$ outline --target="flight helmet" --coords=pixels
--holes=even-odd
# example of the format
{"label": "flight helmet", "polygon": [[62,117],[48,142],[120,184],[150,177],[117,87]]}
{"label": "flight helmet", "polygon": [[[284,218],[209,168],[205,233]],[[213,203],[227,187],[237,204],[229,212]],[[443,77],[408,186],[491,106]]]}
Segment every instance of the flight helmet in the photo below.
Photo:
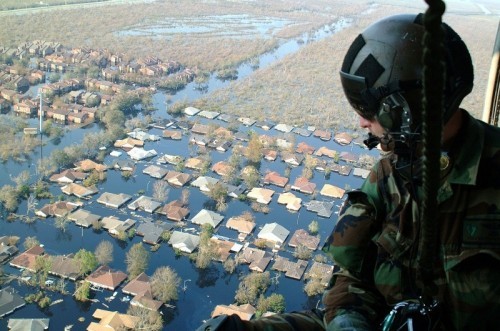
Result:
{"label": "flight helmet", "polygon": [[[397,133],[401,136],[408,135],[420,135],[422,116],[422,84],[423,66],[422,61],[424,28],[422,20],[424,14],[401,14],[387,17],[369,26],[354,40],[346,54],[340,71],[341,81],[345,95],[352,106],[362,117],[369,119],[376,118],[389,133]],[[468,49],[456,32],[443,22],[442,27],[444,33],[445,63],[445,71],[444,106],[443,123],[447,122],[451,116],[458,108],[464,97],[471,92],[473,85],[473,67]]]}

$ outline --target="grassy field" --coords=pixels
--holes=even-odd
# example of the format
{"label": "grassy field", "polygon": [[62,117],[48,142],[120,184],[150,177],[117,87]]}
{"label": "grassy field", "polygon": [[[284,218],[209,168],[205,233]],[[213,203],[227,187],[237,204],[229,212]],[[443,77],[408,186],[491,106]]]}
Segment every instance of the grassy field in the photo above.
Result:
{"label": "grassy field", "polygon": [[78,4],[95,2],[99,2],[110,1],[108,0],[2,0],[0,3],[0,10],[12,10],[21,9],[42,7],[51,6],[65,5],[72,4]]}
{"label": "grassy field", "polygon": [[[200,1],[190,0],[166,1],[143,2],[111,1],[105,6],[73,9],[53,7],[53,10],[16,15],[4,15],[0,21],[0,45],[15,46],[27,40],[46,40],[59,42],[68,47],[88,47],[106,49],[133,57],[152,55],[165,60],[175,60],[189,67],[197,67],[204,71],[215,71],[236,66],[276,47],[280,41],[291,39],[333,23],[342,18],[352,19],[352,25],[329,38],[305,45],[297,52],[252,75],[198,101],[196,105],[204,109],[216,109],[224,112],[297,124],[307,123],[326,128],[357,127],[357,120],[344,99],[339,82],[338,73],[342,59],[351,41],[363,28],[380,17],[399,12],[423,12],[426,6],[424,2],[412,2],[410,9],[407,1],[385,0],[375,2],[367,0],[336,1],[318,0],[301,1],[297,0],[235,1]],[[445,20],[461,34],[470,48],[476,68],[475,90],[464,105],[480,118],[491,57],[492,48],[498,23],[498,16],[481,14],[472,3],[448,1],[449,5]],[[285,22],[279,26],[271,26],[269,22]]]}

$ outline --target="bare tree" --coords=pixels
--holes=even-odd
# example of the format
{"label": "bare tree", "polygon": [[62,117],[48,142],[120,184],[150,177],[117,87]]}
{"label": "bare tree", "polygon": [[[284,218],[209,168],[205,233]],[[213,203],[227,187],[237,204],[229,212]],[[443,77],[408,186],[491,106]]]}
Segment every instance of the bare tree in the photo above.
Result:
{"label": "bare tree", "polygon": [[180,284],[181,280],[175,271],[171,268],[167,266],[164,266],[157,269],[156,270],[151,278],[151,284],[153,295],[155,298],[165,303],[173,300],[177,300],[178,296],[178,288]]}
{"label": "bare tree", "polygon": [[130,305],[126,313],[129,315],[135,316],[139,318],[132,330],[145,330],[158,331],[163,329],[163,321],[162,317],[159,312],[145,308],[135,305]]}
{"label": "bare tree", "polygon": [[132,279],[134,278],[146,270],[149,260],[149,253],[144,247],[141,242],[136,244],[134,244],[126,254],[126,259],[125,259],[127,266],[127,272],[129,273],[129,277]]}
{"label": "bare tree", "polygon": [[23,243],[25,250],[28,250],[33,247],[40,245],[40,243],[37,238],[33,236],[28,236],[30,237],[26,237]]}
{"label": "bare tree", "polygon": [[110,241],[104,240],[100,242],[96,248],[94,253],[99,264],[103,265],[107,265],[111,262],[113,261],[113,245]]}
{"label": "bare tree", "polygon": [[169,191],[169,187],[167,182],[162,180],[156,180],[153,186],[153,198],[159,202],[163,202],[167,200],[168,199]]}

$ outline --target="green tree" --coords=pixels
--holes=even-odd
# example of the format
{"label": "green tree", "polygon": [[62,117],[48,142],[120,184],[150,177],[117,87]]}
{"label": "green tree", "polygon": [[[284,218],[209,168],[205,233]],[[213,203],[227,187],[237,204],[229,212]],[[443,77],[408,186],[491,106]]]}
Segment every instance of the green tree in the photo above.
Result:
{"label": "green tree", "polygon": [[150,253],[145,249],[142,243],[135,243],[126,254],[126,257],[125,261],[127,265],[127,271],[131,280],[146,270],[149,262]]}
{"label": "green tree", "polygon": [[274,293],[268,297],[260,296],[257,304],[256,309],[261,315],[267,312],[280,313],[284,312],[286,307],[285,303],[285,299],[283,295]]}
{"label": "green tree", "polygon": [[78,264],[80,268],[80,272],[82,275],[86,275],[95,270],[98,264],[97,260],[94,254],[90,251],[84,249],[80,249],[75,255],[75,260],[78,261]]}
{"label": "green tree", "polygon": [[180,284],[181,280],[175,271],[171,268],[167,266],[157,268],[151,278],[151,287],[153,295],[155,298],[165,303],[166,303],[172,300],[177,300],[178,296],[178,288]]}
{"label": "green tree", "polygon": [[227,187],[223,184],[220,182],[218,182],[214,184],[209,184],[208,187],[209,191],[205,193],[210,197],[210,198],[216,202],[216,208],[218,211],[225,210],[226,206],[226,200],[228,192]]}
{"label": "green tree", "polygon": [[249,141],[247,147],[245,151],[245,157],[251,162],[255,164],[259,163],[261,161],[262,155],[262,151],[263,147],[258,135],[255,133],[251,133]]}
{"label": "green tree", "polygon": [[94,253],[99,264],[103,265],[107,265],[111,262],[113,261],[113,245],[110,241],[106,240],[102,240],[97,246],[94,252]]}
{"label": "green tree", "polygon": [[210,264],[212,260],[216,257],[216,248],[214,243],[209,239],[213,236],[214,231],[213,227],[209,224],[204,224],[201,226],[200,239],[200,243],[198,248],[198,252],[196,256],[196,261],[195,263],[198,268],[203,269],[207,268]]}
{"label": "green tree", "polygon": [[48,255],[40,255],[35,257],[35,272],[38,276],[39,286],[43,287],[48,277],[48,274],[52,267],[52,258]]}
{"label": "green tree", "polygon": [[319,229],[319,224],[317,220],[312,220],[310,224],[308,225],[308,229],[310,233],[310,234],[314,235],[318,233]]}
{"label": "green tree", "polygon": [[270,284],[270,275],[267,271],[263,273],[251,273],[245,276],[239,284],[239,286],[236,292],[235,299],[239,304],[247,304],[245,303],[255,304],[257,299],[260,294],[264,293]]}
{"label": "green tree", "polygon": [[87,301],[89,298],[90,292],[90,288],[91,284],[89,282],[85,281],[81,281],[76,288],[74,295],[76,300],[81,301]]}

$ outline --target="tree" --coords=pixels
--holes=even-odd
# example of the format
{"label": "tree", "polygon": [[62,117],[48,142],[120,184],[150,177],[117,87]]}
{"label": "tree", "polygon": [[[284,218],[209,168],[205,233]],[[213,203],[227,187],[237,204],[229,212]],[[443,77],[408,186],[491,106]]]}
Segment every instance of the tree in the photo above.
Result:
{"label": "tree", "polygon": [[33,236],[34,237],[27,236],[29,237],[26,237],[23,243],[25,250],[28,250],[36,246],[39,246],[40,244],[40,243],[37,238]]}
{"label": "tree", "polygon": [[317,220],[312,220],[310,224],[308,226],[309,232],[313,235],[317,234],[319,230],[319,224]]}
{"label": "tree", "polygon": [[130,305],[126,313],[129,315],[135,316],[139,318],[132,330],[142,330],[159,331],[163,329],[163,320],[161,315],[159,312],[135,305]]}
{"label": "tree", "polygon": [[126,254],[126,257],[125,261],[127,265],[127,271],[131,280],[146,270],[148,265],[150,254],[144,247],[141,243],[135,243]]}
{"label": "tree", "polygon": [[3,202],[3,205],[6,210],[12,212],[18,209],[19,202],[18,200],[19,198],[17,190],[12,186],[10,185],[4,185],[0,190],[0,202]]}
{"label": "tree", "polygon": [[236,269],[237,265],[237,261],[233,258],[230,257],[224,261],[223,266],[225,271],[230,274],[234,273],[234,272]]}
{"label": "tree", "polygon": [[38,285],[42,287],[45,285],[45,281],[47,280],[49,271],[51,270],[52,264],[52,258],[48,255],[40,255],[35,257],[35,273],[37,274],[39,283]]}
{"label": "tree", "polygon": [[247,303],[254,304],[260,294],[264,293],[270,284],[270,275],[267,271],[263,273],[251,273],[245,276],[239,284],[239,286],[235,296],[235,300],[240,304],[245,304]]}
{"label": "tree", "polygon": [[89,251],[84,249],[80,249],[75,255],[75,260],[78,261],[78,264],[80,268],[80,273],[83,275],[89,274],[91,272],[96,268],[98,264],[97,260],[95,256],[92,252]]}
{"label": "tree", "polygon": [[294,254],[295,257],[299,259],[305,260],[309,260],[312,256],[312,250],[311,250],[304,245],[303,244],[299,244],[295,249]]}
{"label": "tree", "polygon": [[155,298],[165,303],[166,303],[172,300],[177,300],[178,296],[178,288],[180,284],[181,280],[175,271],[171,268],[167,266],[164,266],[157,269],[156,270],[151,278],[151,287],[153,295]]}
{"label": "tree", "polygon": [[66,230],[67,224],[69,223],[69,219],[65,216],[60,216],[62,217],[56,217],[55,222],[55,227],[63,232],[67,231]]}
{"label": "tree", "polygon": [[90,288],[91,284],[89,282],[85,281],[81,281],[77,287],[74,294],[76,300],[81,301],[87,301],[89,298],[90,292]]}
{"label": "tree", "polygon": [[223,210],[227,207],[226,204],[226,200],[228,192],[227,187],[223,184],[220,182],[218,182],[214,184],[209,184],[208,187],[209,191],[206,193],[210,198],[216,202],[216,209],[219,211]]}
{"label": "tree", "polygon": [[168,199],[169,191],[169,186],[167,182],[163,180],[156,180],[153,186],[153,197],[156,201],[160,202],[164,202]]}
{"label": "tree", "polygon": [[198,252],[196,256],[196,266],[201,269],[204,269],[208,267],[213,259],[215,258],[217,254],[215,244],[209,239],[213,236],[214,231],[213,227],[209,224],[203,224],[201,227],[200,239],[200,243],[198,248]]}
{"label": "tree", "polygon": [[99,264],[103,265],[107,265],[111,262],[113,261],[113,245],[110,241],[104,240],[99,243],[94,252],[94,253]]}
{"label": "tree", "polygon": [[261,161],[262,155],[262,149],[263,147],[258,135],[256,133],[252,133],[249,140],[245,153],[246,158],[251,162],[255,164],[259,163]]}
{"label": "tree", "polygon": [[309,281],[304,287],[304,289],[305,293],[309,296],[313,296],[317,295],[322,294],[325,288],[321,283],[320,279],[314,278]]}
{"label": "tree", "polygon": [[183,189],[181,193],[180,202],[181,200],[182,205],[187,205],[189,203],[189,199],[190,193],[189,189]]}
{"label": "tree", "polygon": [[284,312],[285,310],[285,299],[283,295],[274,293],[268,297],[260,296],[257,305],[256,310],[261,314],[263,314],[267,312],[280,313]]}
{"label": "tree", "polygon": [[242,171],[242,178],[245,183],[250,189],[256,186],[257,186],[261,176],[260,175],[259,171],[253,166],[250,165],[245,167]]}

